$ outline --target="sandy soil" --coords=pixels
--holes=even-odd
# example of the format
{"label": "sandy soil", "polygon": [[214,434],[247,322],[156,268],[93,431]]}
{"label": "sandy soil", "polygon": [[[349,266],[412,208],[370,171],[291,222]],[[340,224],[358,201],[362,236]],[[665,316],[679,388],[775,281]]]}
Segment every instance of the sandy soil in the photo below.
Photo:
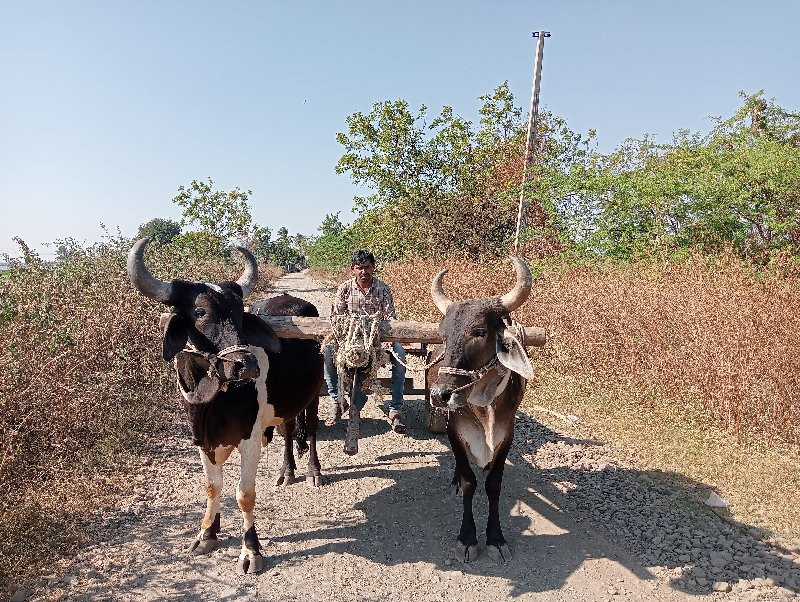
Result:
{"label": "sandy soil", "polygon": [[[360,453],[352,458],[342,453],[344,423],[321,429],[320,456],[327,485],[316,490],[304,484],[306,457],[298,460],[298,482],[281,488],[274,485],[282,454],[279,437],[264,453],[258,475],[256,522],[266,557],[266,569],[259,575],[237,577],[235,566],[241,539],[241,518],[234,498],[239,459],[235,453],[226,466],[220,547],[202,558],[186,552],[199,527],[205,499],[200,461],[177,405],[167,438],[155,445],[138,473],[134,493],[116,508],[108,508],[92,527],[94,542],[66,565],[47,569],[36,592],[18,592],[17,599],[50,600],[399,600],[587,600],[786,599],[795,595],[794,577],[800,574],[797,556],[766,551],[760,558],[769,569],[736,579],[730,566],[715,570],[714,551],[730,549],[732,556],[744,557],[746,541],[719,522],[720,535],[685,529],[686,516],[675,510],[674,494],[648,485],[614,459],[612,451],[542,426],[523,412],[518,417],[516,438],[505,474],[500,512],[505,534],[515,552],[512,562],[496,565],[481,547],[479,559],[468,565],[457,563],[451,554],[461,517],[461,499],[450,492],[453,461],[444,435],[431,434],[424,426],[424,399],[411,397],[406,404],[407,435],[392,433],[373,399],[363,413]],[[313,301],[324,314],[329,306],[331,291],[299,274],[288,274],[275,287]],[[479,538],[485,524],[487,508],[481,481],[475,504]],[[673,546],[679,553],[685,544],[688,555],[672,557]],[[752,539],[753,551],[764,547]]]}

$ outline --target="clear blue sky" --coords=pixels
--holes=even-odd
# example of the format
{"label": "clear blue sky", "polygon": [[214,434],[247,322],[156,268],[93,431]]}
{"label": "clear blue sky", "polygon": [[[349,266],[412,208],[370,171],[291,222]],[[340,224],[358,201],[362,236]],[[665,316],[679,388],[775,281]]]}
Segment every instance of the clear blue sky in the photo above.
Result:
{"label": "clear blue sky", "polygon": [[520,106],[528,108],[535,47],[532,30],[552,31],[545,44],[541,105],[566,118],[573,131],[597,130],[600,150],[611,150],[626,138],[650,133],[665,141],[679,128],[707,131],[709,115],[729,115],[741,104],[737,92],[762,90],[786,109],[800,110],[799,39],[800,1],[616,1],[369,1],[195,2],[171,0],[103,1],[0,1],[0,253],[19,254],[11,238],[18,235],[48,256],[41,244],[68,236],[90,243],[102,237],[101,222],[130,236],[151,217],[179,219],[179,209],[170,202],[179,185],[211,177],[220,189],[251,189],[254,220],[259,224],[313,235],[326,213],[338,212],[348,222],[355,188],[346,175],[335,175],[334,167],[343,150],[334,138],[354,111],[368,112],[374,101],[404,98],[415,108],[424,103],[436,115],[444,104],[475,122],[479,96],[508,80]]}

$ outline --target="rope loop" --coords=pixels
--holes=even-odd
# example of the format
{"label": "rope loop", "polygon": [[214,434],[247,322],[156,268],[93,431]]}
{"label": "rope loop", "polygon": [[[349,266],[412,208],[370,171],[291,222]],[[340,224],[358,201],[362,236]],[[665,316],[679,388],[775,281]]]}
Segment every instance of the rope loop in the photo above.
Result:
{"label": "rope loop", "polygon": [[445,350],[443,346],[440,354],[430,362],[427,363],[421,366],[408,364],[401,360],[392,347],[389,348],[389,351],[398,363],[402,365],[406,368],[413,371],[422,371],[427,370],[431,367],[437,363],[443,358]]}
{"label": "rope loop", "polygon": [[[367,368],[367,372],[361,382],[362,391],[371,391],[381,396],[383,391],[379,384],[377,377],[378,368],[387,364],[389,358],[381,346],[380,335],[380,324],[383,318],[381,311],[374,314],[355,315],[331,315],[329,319],[331,327],[331,335],[323,345],[329,342],[334,345],[334,355],[337,371],[351,373],[357,370]],[[350,379],[344,381],[349,383]]]}
{"label": "rope loop", "polygon": [[205,358],[210,363],[206,374],[211,378],[216,378],[220,376],[219,363],[225,361],[232,361],[224,356],[226,356],[232,353],[239,352],[248,352],[250,348],[246,345],[239,344],[227,347],[215,353],[205,352],[200,350],[194,346],[191,342],[187,342],[183,350],[183,352]]}

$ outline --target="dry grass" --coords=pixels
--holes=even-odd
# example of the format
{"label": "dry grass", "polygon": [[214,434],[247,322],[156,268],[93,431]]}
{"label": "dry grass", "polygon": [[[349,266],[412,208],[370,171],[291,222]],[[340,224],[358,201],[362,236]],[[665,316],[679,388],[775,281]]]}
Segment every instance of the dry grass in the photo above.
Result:
{"label": "dry grass", "polygon": [[[0,336],[4,343],[0,351],[0,428],[4,434],[0,443],[0,591],[12,577],[21,582],[42,567],[35,560],[69,552],[82,540],[81,522],[95,509],[112,501],[127,485],[129,463],[149,437],[158,436],[166,403],[174,403],[174,385],[160,353],[161,336],[156,322],[164,307],[140,296],[129,283],[125,271],[126,241],[115,241],[51,266],[38,264],[12,270],[0,282]],[[165,279],[177,276],[210,281],[236,278],[242,265],[237,261],[200,260],[173,250],[148,254],[148,264],[153,274]]]}
{"label": "dry grass", "polygon": [[313,267],[308,269],[308,276],[331,287],[335,287],[351,277],[351,273],[349,268],[332,269],[318,268]]}
{"label": "dry grass", "polygon": [[[800,290],[797,277],[771,273],[759,273],[731,258],[714,262],[694,257],[681,263],[660,264],[652,263],[622,268],[603,266],[549,267],[537,275],[530,300],[514,316],[520,323],[546,327],[549,341],[543,352],[558,371],[570,374],[591,374],[603,381],[651,389],[680,407],[700,404],[710,421],[739,435],[800,444],[800,352]],[[429,295],[429,281],[441,266],[426,261],[391,265],[386,274],[404,315],[408,319],[439,320]],[[445,278],[445,288],[453,299],[504,293],[513,284],[513,272],[507,264],[471,264],[463,262],[445,262],[451,271]]]}

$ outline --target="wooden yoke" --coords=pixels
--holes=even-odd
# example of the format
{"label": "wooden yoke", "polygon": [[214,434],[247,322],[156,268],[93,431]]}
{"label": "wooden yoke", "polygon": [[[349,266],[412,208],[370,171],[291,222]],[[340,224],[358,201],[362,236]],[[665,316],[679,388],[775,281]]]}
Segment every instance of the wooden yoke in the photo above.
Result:
{"label": "wooden yoke", "polygon": [[[327,318],[258,315],[262,320],[274,330],[278,337],[302,339],[316,339],[320,340],[331,333],[330,323]],[[380,326],[380,341],[437,344],[441,344],[441,338],[438,333],[438,323],[395,320],[383,320]],[[524,327],[524,346],[543,346],[546,341],[545,329],[538,327]]]}

